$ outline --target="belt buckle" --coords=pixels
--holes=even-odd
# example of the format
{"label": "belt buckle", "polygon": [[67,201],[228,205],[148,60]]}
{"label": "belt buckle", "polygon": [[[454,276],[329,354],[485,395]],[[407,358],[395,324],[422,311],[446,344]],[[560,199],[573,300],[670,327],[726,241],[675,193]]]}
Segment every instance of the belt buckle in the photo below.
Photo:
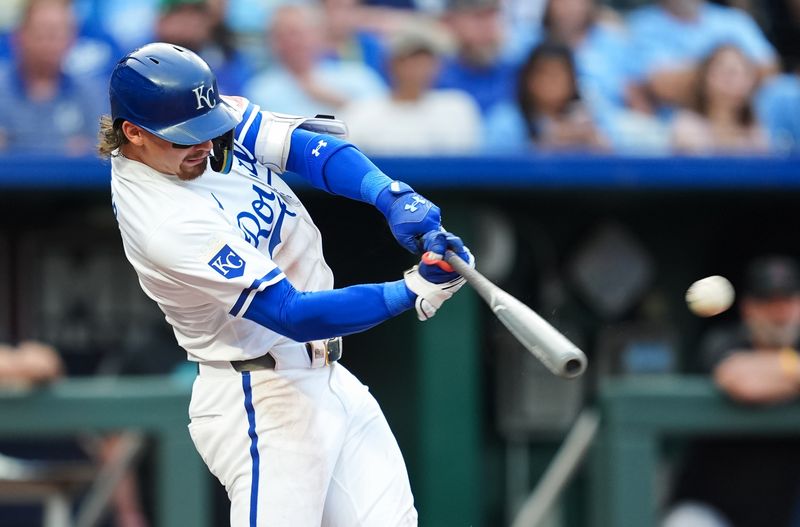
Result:
{"label": "belt buckle", "polygon": [[339,336],[327,339],[328,340],[323,341],[325,346],[326,365],[328,365],[332,362],[336,362],[341,358],[342,354],[342,337]]}

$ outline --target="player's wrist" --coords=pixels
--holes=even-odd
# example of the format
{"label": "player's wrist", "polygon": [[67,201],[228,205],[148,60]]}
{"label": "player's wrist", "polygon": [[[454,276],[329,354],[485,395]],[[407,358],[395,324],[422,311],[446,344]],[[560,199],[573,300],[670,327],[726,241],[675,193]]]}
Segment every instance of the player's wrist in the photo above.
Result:
{"label": "player's wrist", "polygon": [[381,194],[390,187],[394,180],[380,170],[376,168],[367,172],[362,179],[360,191],[362,200],[377,207],[378,199]]}
{"label": "player's wrist", "polygon": [[392,207],[397,200],[406,195],[415,193],[414,189],[404,182],[394,180],[385,185],[377,194],[374,201],[375,206],[386,218],[392,213]]}
{"label": "player's wrist", "polygon": [[414,292],[409,289],[404,280],[399,280],[392,282],[388,282],[384,284],[384,299],[387,309],[392,316],[394,316],[414,307],[417,296]]}

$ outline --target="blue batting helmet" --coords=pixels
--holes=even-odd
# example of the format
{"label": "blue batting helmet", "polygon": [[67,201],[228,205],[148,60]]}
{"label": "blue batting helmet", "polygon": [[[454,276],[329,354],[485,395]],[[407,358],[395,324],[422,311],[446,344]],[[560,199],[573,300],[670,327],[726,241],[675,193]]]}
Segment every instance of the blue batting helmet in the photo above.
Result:
{"label": "blue batting helmet", "polygon": [[168,43],[150,43],[132,52],[120,60],[112,72],[109,91],[112,121],[116,123],[120,120],[126,120],[172,143],[183,145],[197,144],[226,135],[237,125],[241,117],[235,109],[220,98],[215,76],[205,61],[188,49]]}

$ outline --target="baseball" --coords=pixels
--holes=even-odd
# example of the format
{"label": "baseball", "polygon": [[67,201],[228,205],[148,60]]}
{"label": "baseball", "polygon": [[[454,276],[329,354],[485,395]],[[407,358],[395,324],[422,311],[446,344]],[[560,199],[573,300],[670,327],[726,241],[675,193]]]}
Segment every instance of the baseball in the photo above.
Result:
{"label": "baseball", "polygon": [[735,296],[734,288],[729,280],[722,276],[714,275],[699,280],[693,283],[688,289],[686,293],[686,301],[689,308],[694,314],[703,317],[709,317],[717,315],[727,310],[733,303]]}

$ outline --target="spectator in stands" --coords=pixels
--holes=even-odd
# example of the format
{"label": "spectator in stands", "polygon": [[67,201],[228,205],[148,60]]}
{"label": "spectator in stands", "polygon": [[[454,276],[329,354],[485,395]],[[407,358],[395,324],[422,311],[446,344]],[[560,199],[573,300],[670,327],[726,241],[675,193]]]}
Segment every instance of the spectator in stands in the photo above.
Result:
{"label": "spectator in stands", "polygon": [[[70,0],[76,21],[77,34],[63,65],[64,71],[72,75],[101,77],[104,83],[119,58],[122,54],[115,38],[104,28],[100,16],[105,11],[104,6],[111,0]],[[29,0],[6,0],[0,3],[0,61],[12,60],[13,54],[12,40],[13,34]]]}
{"label": "spectator in stands", "polygon": [[58,353],[52,347],[36,341],[27,341],[21,343],[16,347],[0,343],[0,386],[25,387],[49,382],[61,377],[64,372],[64,366]]}
{"label": "spectator in stands", "polygon": [[771,36],[781,56],[785,73],[768,80],[759,91],[756,100],[757,112],[769,135],[771,148],[775,152],[783,154],[800,152],[800,38],[800,0],[771,0],[766,3],[771,16]]}
{"label": "spectator in stands", "polygon": [[481,120],[479,108],[468,94],[457,90],[433,90],[432,86],[440,63],[440,57],[447,49],[447,42],[439,28],[423,19],[413,21],[393,35],[389,42],[389,73],[391,84],[391,93],[385,97],[353,102],[344,109],[341,116],[348,125],[351,140],[362,150],[376,154],[443,155],[461,153],[472,153],[479,146],[481,135]]}
{"label": "spectator in stands", "polygon": [[636,77],[631,61],[633,55],[628,37],[620,16],[609,7],[599,5],[596,0],[548,0],[545,10],[542,29],[534,41],[547,39],[561,42],[569,46],[573,54],[580,93],[595,121],[619,152],[660,153],[667,151],[668,143],[668,134],[665,127],[652,115],[653,109],[649,99]]}
{"label": "spectator in stands", "polygon": [[602,150],[607,148],[607,142],[594,123],[580,95],[571,51],[565,44],[546,41],[536,47],[522,66],[517,81],[517,99],[515,104],[502,104],[495,107],[487,118],[485,138],[485,145],[488,151],[533,148],[543,150]]}
{"label": "spectator in stands", "polygon": [[502,55],[513,63],[519,63],[523,61],[538,40],[547,0],[505,0],[500,3],[502,27],[504,38]]}
{"label": "spectator in stands", "polygon": [[241,35],[254,35],[263,33],[264,27],[269,21],[278,2],[269,2],[262,0],[223,0],[225,4],[226,20],[235,33]]}
{"label": "spectator in stands", "polygon": [[513,87],[516,68],[512,63],[501,56],[501,49],[503,42],[502,27],[498,0],[447,0],[442,20],[452,33],[456,41],[456,53],[444,59],[436,87],[462,90],[468,93],[476,100],[484,116],[494,104],[513,99]]}
{"label": "spectator in stands", "polygon": [[783,154],[800,153],[800,70],[792,73],[783,74],[772,78],[758,91],[755,102],[758,116],[767,132],[771,149],[774,153]]}
{"label": "spectator in stands", "polygon": [[672,128],[673,146],[677,152],[696,154],[727,153],[738,153],[742,154],[763,153],[769,149],[766,133],[759,124],[754,111],[753,98],[758,79],[756,68],[740,49],[732,45],[724,45],[713,51],[700,66],[697,78],[692,109],[679,111],[675,117]]}
{"label": "spectator in stands", "polygon": [[[753,261],[748,268],[739,305],[741,324],[713,330],[704,340],[702,351],[703,366],[713,375],[714,382],[724,394],[740,404],[764,406],[796,400],[800,394],[800,358],[796,349],[800,343],[800,271],[794,260],[784,256],[766,256]],[[662,527],[694,527],[699,517],[714,518],[715,522],[701,524],[710,526],[763,527],[789,527],[800,484],[800,442],[795,438],[752,438],[730,437],[697,439],[690,447],[679,474],[672,501],[676,503]]]}
{"label": "spectator in stands", "polygon": [[13,36],[14,59],[0,69],[0,85],[7,87],[5,94],[0,100],[0,150],[21,151],[54,152],[70,155],[91,154],[98,127],[99,117],[105,110],[104,87],[77,76],[70,75],[63,70],[64,62],[76,37],[75,17],[68,0],[30,0],[26,6],[19,26]]}
{"label": "spectator in stands", "polygon": [[546,39],[559,41],[569,46],[573,53],[579,85],[583,96],[593,105],[623,107],[630,104],[635,107],[644,105],[643,96],[637,92],[638,87],[633,81],[631,66],[630,46],[626,38],[625,30],[613,16],[607,14],[609,8],[601,7],[593,0],[548,0],[544,14],[542,30],[538,40]]}
{"label": "spectator in stands", "polygon": [[218,87],[222,93],[242,93],[243,86],[252,74],[250,66],[233,46],[230,34],[224,24],[221,12],[214,11],[207,0],[161,0],[161,13],[156,26],[156,40],[180,45],[197,53],[210,65],[217,75]]}
{"label": "spectator in stands", "polygon": [[704,0],[660,0],[658,4],[635,9],[628,19],[634,48],[639,56],[634,61],[638,66],[637,76],[650,92],[657,103],[669,106],[689,106],[697,73],[697,64],[714,49],[723,44],[736,44],[756,64],[761,78],[778,72],[778,58],[773,48],[752,18],[739,9],[713,4]]}
{"label": "spectator in stands", "polygon": [[[0,343],[0,387],[25,388],[44,384],[58,380],[66,374],[66,367],[59,354],[52,346],[36,341],[23,341],[16,346]],[[147,527],[148,523],[143,513],[138,490],[136,473],[132,472],[124,477],[115,490],[112,500],[115,524],[118,527]],[[25,443],[22,448],[26,457],[36,458],[39,448],[48,448],[47,457],[56,458],[63,456],[69,458],[76,455],[73,443],[57,442],[42,445]],[[118,436],[112,435],[97,439],[99,450],[91,453],[100,463],[113,463],[116,456]],[[36,521],[34,511],[5,511],[4,525],[30,524]],[[21,447],[12,443],[5,442],[2,446],[5,454]]]}
{"label": "spectator in stands", "polygon": [[729,7],[736,8],[747,13],[752,18],[757,22],[760,27],[765,28],[769,27],[769,22],[767,19],[767,14],[764,9],[764,2],[760,0],[709,0],[713,3]]}
{"label": "spectator in stands", "polygon": [[[120,50],[128,50],[133,49],[153,40],[156,23],[158,17],[160,0],[142,0],[130,1],[108,0],[73,0],[79,19],[80,25],[86,28],[89,34],[101,34],[110,36]],[[114,59],[118,59],[122,54],[118,53]]]}
{"label": "spectator in stands", "polygon": [[269,43],[273,55],[278,63],[252,79],[246,84],[243,92],[252,102],[269,107],[271,111],[308,116],[319,114],[333,115],[349,101],[385,95],[387,88],[379,75],[369,68],[359,63],[326,60],[322,59],[322,24],[320,11],[312,6],[286,5],[278,8],[272,18],[268,33]]}
{"label": "spectator in stands", "polygon": [[365,28],[362,22],[366,8],[360,6],[359,0],[321,0],[325,28],[324,43],[324,56],[329,59],[358,62],[371,68],[386,77],[386,51],[380,36],[375,32]]}

